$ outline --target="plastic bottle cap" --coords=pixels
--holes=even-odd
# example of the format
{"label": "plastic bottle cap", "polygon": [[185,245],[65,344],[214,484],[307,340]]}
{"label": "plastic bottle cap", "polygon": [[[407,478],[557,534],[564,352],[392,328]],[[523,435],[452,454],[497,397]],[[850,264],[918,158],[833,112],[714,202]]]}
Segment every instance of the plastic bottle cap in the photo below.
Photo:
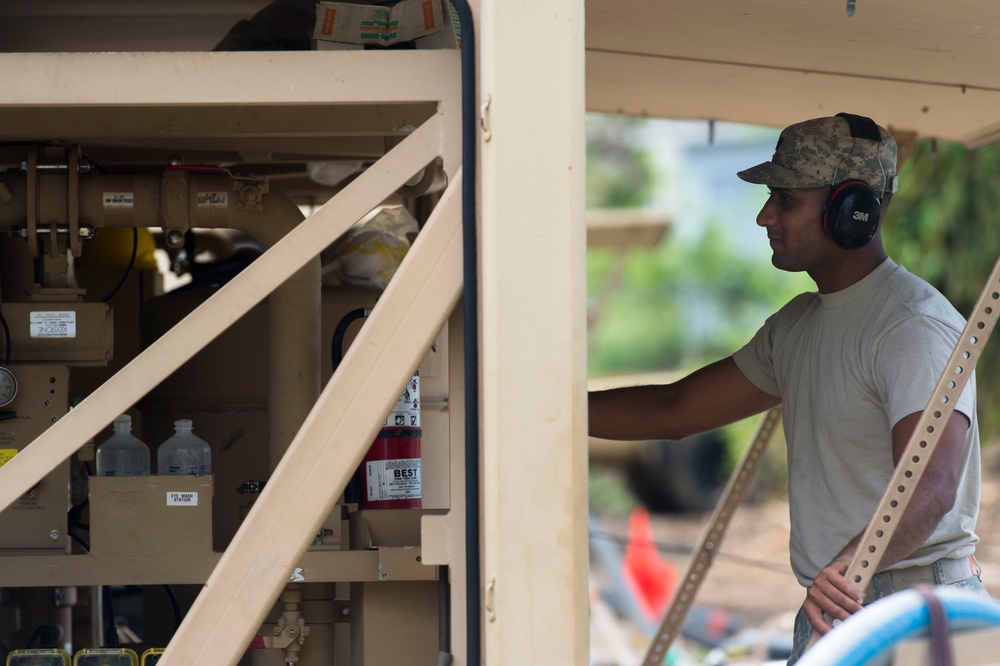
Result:
{"label": "plastic bottle cap", "polygon": [[127,414],[123,414],[115,418],[114,423],[114,430],[120,430],[125,429],[131,431],[131,416]]}
{"label": "plastic bottle cap", "polygon": [[175,430],[191,430],[193,426],[192,425],[192,421],[188,419],[180,419],[175,421]]}

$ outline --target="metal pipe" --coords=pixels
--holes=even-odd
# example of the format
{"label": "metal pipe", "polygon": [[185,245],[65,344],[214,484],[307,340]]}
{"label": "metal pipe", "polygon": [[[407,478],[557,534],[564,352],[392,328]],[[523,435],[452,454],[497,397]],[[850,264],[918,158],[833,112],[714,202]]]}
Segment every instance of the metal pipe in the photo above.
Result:
{"label": "metal pipe", "polygon": [[[271,387],[269,395],[269,469],[273,470],[301,425],[320,392],[321,280],[321,263],[317,252],[316,257],[273,292],[269,299],[269,341],[268,358]],[[296,205],[285,197],[273,193],[264,197],[258,211],[244,205],[234,193],[233,179],[224,173],[193,173],[189,177],[186,223],[191,228],[232,229],[246,232],[268,249],[304,220],[304,216]],[[161,178],[156,176],[97,175],[80,180],[80,221],[101,228],[158,227],[164,222],[161,210]],[[0,228],[22,225],[26,216],[25,176],[13,176],[3,180],[13,194],[11,202],[0,206]]]}
{"label": "metal pipe", "polygon": [[55,591],[55,604],[58,626],[62,629],[60,638],[63,649],[72,653],[73,637],[73,609],[76,605],[78,600],[77,587],[67,586],[69,587],[58,587]]}
{"label": "metal pipe", "polygon": [[[321,376],[321,261],[318,254],[272,293],[268,301],[269,313],[269,372],[270,376],[269,407],[269,470],[274,470],[320,394]],[[198,228],[228,228],[247,232],[266,248],[271,247],[302,221],[304,216],[295,204],[285,197],[267,195],[261,212],[242,210],[230,199],[223,221],[214,207],[197,207],[195,192],[212,192],[213,181],[232,188],[229,177],[197,175],[191,177],[191,223]]]}

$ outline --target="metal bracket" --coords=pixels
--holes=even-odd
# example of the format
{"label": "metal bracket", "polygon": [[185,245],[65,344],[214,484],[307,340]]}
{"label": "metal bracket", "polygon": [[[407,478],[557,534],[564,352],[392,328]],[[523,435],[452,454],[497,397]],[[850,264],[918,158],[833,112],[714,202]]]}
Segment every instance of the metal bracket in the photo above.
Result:
{"label": "metal bracket", "polygon": [[79,223],[79,180],[80,176],[79,167],[79,145],[71,145],[67,151],[67,220],[70,250],[73,257],[80,257],[82,253],[82,247]]}
{"label": "metal bracket", "polygon": [[26,171],[26,219],[28,250],[31,257],[38,257],[38,245],[37,232],[38,228],[37,219],[38,212],[37,203],[38,174],[37,170],[38,158],[38,147],[33,145],[29,149],[25,167]]}
{"label": "metal bracket", "polygon": [[190,221],[189,202],[190,190],[189,175],[187,171],[166,168],[161,176],[160,188],[159,221],[165,232],[165,238],[169,246],[175,248],[182,247],[184,243],[184,234],[191,229]]}
{"label": "metal bracket", "polygon": [[82,241],[93,238],[93,226],[82,230],[79,223],[79,180],[81,172],[91,172],[92,165],[80,163],[79,144],[73,144],[66,149],[66,163],[39,163],[38,146],[29,147],[27,159],[22,161],[21,166],[27,177],[26,192],[26,230],[22,230],[21,235],[27,239],[29,252],[32,257],[38,256],[38,242],[39,224],[38,215],[39,173],[56,174],[65,173],[67,180],[67,224],[63,226],[50,223],[42,232],[50,236],[50,254],[54,257],[58,255],[57,235],[68,234],[69,248],[75,258],[82,255]]}
{"label": "metal bracket", "polygon": [[663,664],[669,647],[678,634],[695,598],[696,593],[706,576],[732,517],[740,504],[768,445],[780,421],[781,410],[780,406],[770,410],[762,417],[748,446],[729,480],[721,498],[688,564],[679,586],[647,650],[642,662],[643,666],[659,666]]}

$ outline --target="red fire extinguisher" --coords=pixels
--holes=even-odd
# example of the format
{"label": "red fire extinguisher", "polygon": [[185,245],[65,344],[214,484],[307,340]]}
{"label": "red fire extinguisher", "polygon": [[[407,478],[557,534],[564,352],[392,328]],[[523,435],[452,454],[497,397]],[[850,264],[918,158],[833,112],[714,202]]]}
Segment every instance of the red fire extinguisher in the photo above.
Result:
{"label": "red fire extinguisher", "polygon": [[[421,443],[419,369],[411,379],[389,414],[355,474],[345,494],[347,501],[358,503],[361,509],[421,509]],[[360,308],[347,313],[338,324],[334,333],[331,355],[334,372],[341,362],[343,339],[347,328],[354,320],[369,316],[369,308]]]}

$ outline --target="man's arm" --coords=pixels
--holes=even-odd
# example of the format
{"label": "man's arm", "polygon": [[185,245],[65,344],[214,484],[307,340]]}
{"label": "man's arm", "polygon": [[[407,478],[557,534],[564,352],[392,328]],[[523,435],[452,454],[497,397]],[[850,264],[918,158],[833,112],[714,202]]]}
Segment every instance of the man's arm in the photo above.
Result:
{"label": "man's arm", "polygon": [[730,357],[707,366],[672,384],[629,387],[589,393],[589,434],[595,437],[622,440],[681,439],[692,434],[708,431],[764,411],[779,404],[781,399],[761,391],[748,380]]}
{"label": "man's arm", "polygon": [[[944,516],[953,508],[957,495],[961,462],[966,438],[971,424],[967,416],[955,411],[945,426],[934,452],[898,526],[880,561],[879,571],[905,558],[922,546]],[[897,465],[922,414],[918,412],[905,417],[893,428],[893,462]]]}
{"label": "man's arm", "polygon": [[[954,506],[959,482],[959,464],[970,422],[964,414],[955,411],[946,425],[937,446],[911,499],[881,559],[877,570],[881,570],[907,557],[924,544],[941,519]],[[823,635],[831,628],[822,614],[842,620],[861,608],[861,597],[844,576],[862,535],[858,535],[817,577],[807,593],[804,609],[813,627]],[[905,417],[897,423],[892,432],[892,451],[894,466],[898,463],[922,414],[918,412]]]}

